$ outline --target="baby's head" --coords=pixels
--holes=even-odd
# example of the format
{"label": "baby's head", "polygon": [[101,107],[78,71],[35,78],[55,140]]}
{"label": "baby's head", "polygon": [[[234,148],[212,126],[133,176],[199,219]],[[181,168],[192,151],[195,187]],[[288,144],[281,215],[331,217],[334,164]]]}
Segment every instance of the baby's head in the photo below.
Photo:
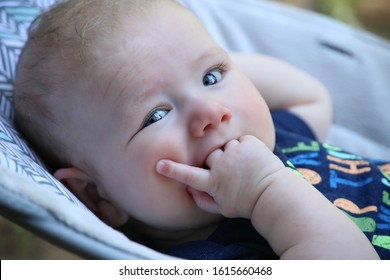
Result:
{"label": "baby's head", "polygon": [[[20,128],[37,149],[41,152],[51,167],[55,169],[59,167],[69,165],[73,159],[75,144],[67,144],[71,141],[80,143],[82,139],[72,139],[80,137],[80,133],[70,132],[68,126],[84,120],[80,114],[78,106],[84,107],[85,103],[74,102],[80,98],[86,98],[90,101],[95,98],[101,98],[105,89],[98,87],[105,83],[100,78],[111,79],[104,75],[117,66],[112,64],[120,62],[114,58],[120,55],[121,47],[117,44],[119,40],[124,40],[121,29],[123,25],[119,19],[126,17],[130,19],[129,25],[138,18],[147,17],[147,12],[149,5],[162,1],[112,1],[108,0],[90,1],[63,1],[35,20],[30,28],[29,38],[19,60],[16,73],[14,101],[16,122]],[[94,124],[84,123],[82,130],[86,130]]]}
{"label": "baby's head", "polygon": [[45,15],[33,25],[30,39],[20,58],[15,87],[15,116],[18,125],[28,139],[46,158],[55,171],[54,175],[72,190],[88,207],[109,224],[118,226],[126,222],[129,216],[138,221],[152,232],[156,230],[182,232],[207,226],[219,220],[219,215],[207,213],[198,208],[185,186],[159,175],[156,171],[156,163],[161,159],[168,159],[204,168],[207,155],[230,140],[248,134],[256,136],[272,149],[274,142],[273,126],[267,106],[259,93],[249,80],[237,70],[227,53],[219,47],[191,13],[174,1],[168,0],[94,0],[85,1],[75,0],[65,2]]}

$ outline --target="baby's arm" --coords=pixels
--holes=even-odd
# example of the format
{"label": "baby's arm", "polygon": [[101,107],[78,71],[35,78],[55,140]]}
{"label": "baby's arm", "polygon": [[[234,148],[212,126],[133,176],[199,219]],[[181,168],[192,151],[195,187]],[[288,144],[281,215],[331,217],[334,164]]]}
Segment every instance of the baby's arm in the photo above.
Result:
{"label": "baby's arm", "polygon": [[159,173],[183,183],[189,187],[194,199],[198,206],[204,210],[221,214],[227,217],[242,217],[250,219],[255,228],[270,244],[275,252],[283,259],[377,259],[378,257],[368,240],[358,227],[311,185],[284,165],[261,141],[252,136],[244,136],[239,139],[228,142],[223,149],[216,150],[208,156],[207,163],[211,170],[193,167],[165,160],[159,162],[156,169]]}
{"label": "baby's arm", "polygon": [[249,54],[231,53],[230,55],[237,68],[248,77],[260,92],[271,110],[284,109],[291,111],[301,117],[311,128],[315,133],[319,140],[324,140],[326,136],[331,120],[331,104],[328,93],[321,83],[314,78],[292,66],[278,59],[267,56],[255,54]]}

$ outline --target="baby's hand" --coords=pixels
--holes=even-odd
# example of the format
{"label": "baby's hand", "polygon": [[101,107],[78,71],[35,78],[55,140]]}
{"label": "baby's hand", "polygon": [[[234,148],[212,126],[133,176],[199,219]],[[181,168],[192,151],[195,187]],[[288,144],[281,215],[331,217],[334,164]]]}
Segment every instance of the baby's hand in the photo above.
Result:
{"label": "baby's hand", "polygon": [[[236,140],[229,141],[223,148],[213,151],[206,160],[210,170],[190,166],[166,160],[162,160],[157,163],[157,171],[161,174],[187,185],[198,207],[206,211],[218,213],[230,218],[235,217],[249,218],[256,231],[267,240],[277,255],[284,259],[378,259],[376,252],[367,238],[354,222],[338,209],[302,177],[298,176],[286,168],[280,160],[259,140],[252,136],[244,136]],[[295,189],[286,196],[285,191],[291,187]]]}
{"label": "baby's hand", "polygon": [[254,207],[262,193],[272,181],[274,176],[270,176],[285,168],[283,164],[266,146],[263,142],[252,136],[243,136],[236,140],[230,140],[222,149],[218,149],[212,152],[208,157],[206,162],[210,170],[191,166],[167,160],[162,160],[157,163],[157,171],[161,174],[187,185],[189,190],[198,206],[203,210],[215,213],[220,213],[227,217],[239,217],[250,218]]}

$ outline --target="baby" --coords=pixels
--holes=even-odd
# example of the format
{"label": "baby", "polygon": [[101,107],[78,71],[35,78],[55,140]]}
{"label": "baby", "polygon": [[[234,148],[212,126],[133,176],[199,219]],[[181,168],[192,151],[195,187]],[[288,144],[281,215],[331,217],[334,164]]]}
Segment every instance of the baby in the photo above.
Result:
{"label": "baby", "polygon": [[[136,230],[146,244],[156,249],[184,258],[255,258],[310,259],[378,259],[377,251],[390,253],[368,238],[354,222],[334,205],[334,200],[318,191],[313,185],[319,184],[314,170],[299,168],[296,152],[303,152],[288,145],[292,132],[312,138],[309,142],[299,140],[300,147],[326,148],[341,153],[337,148],[318,144],[315,139],[324,140],[330,122],[331,106],[325,89],[311,77],[276,59],[258,55],[230,54],[220,48],[190,12],[173,0],[71,0],[61,2],[36,20],[31,27],[29,39],[21,55],[17,69],[14,104],[16,122],[22,132],[44,158],[57,178],[106,223],[116,228]],[[320,176],[323,185],[328,186],[332,183]],[[231,236],[229,241],[218,240],[219,236]],[[234,248],[234,254],[228,254],[226,248]],[[336,193],[342,189],[335,187],[331,193]],[[249,244],[242,247],[240,238]]]}

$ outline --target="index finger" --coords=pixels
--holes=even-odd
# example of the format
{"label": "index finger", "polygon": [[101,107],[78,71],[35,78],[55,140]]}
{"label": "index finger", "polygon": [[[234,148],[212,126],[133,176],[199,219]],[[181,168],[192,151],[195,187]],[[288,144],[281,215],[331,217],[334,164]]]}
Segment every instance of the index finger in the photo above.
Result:
{"label": "index finger", "polygon": [[185,164],[179,163],[169,160],[161,160],[156,164],[156,169],[158,173],[167,177],[175,180],[184,184],[192,187],[200,191],[206,191],[209,183],[210,171],[202,168],[190,166]]}

